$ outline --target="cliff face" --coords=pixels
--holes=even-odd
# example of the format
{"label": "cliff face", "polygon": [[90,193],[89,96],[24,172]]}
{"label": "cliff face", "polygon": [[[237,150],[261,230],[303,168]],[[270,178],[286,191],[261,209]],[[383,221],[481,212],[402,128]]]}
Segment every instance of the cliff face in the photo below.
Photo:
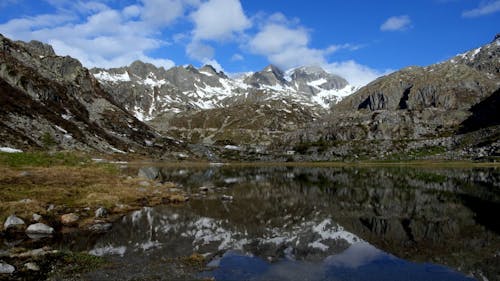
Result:
{"label": "cliff face", "polygon": [[0,100],[2,105],[0,109],[0,141],[2,145],[29,149],[35,147],[86,150],[95,150],[112,153],[121,152],[148,152],[159,147],[153,148],[154,142],[160,142],[160,136],[152,129],[131,115],[117,104],[108,93],[101,88],[98,81],[74,58],[57,56],[50,46],[34,41],[29,43],[14,42],[0,35]]}
{"label": "cliff face", "polygon": [[[323,160],[346,157],[350,154],[360,154],[375,157],[429,147],[440,147],[444,150],[467,150],[469,155],[480,154],[500,156],[499,131],[500,116],[494,106],[497,102],[500,83],[500,39],[496,38],[493,42],[482,47],[457,56],[445,62],[425,67],[409,67],[375,80],[352,95],[347,97],[334,106],[330,114],[318,122],[312,123],[307,129],[289,134],[283,144],[291,148],[301,147],[304,152],[313,147],[309,152]],[[318,143],[324,148],[328,147],[326,155],[316,154]],[[475,149],[479,144],[487,147],[487,151],[479,152]],[[462,134],[474,134],[473,138]]]}

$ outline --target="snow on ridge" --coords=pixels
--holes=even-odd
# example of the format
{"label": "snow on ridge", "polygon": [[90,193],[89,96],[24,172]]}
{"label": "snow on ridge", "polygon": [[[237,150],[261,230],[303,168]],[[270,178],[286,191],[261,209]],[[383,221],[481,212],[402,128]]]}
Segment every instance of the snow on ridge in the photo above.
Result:
{"label": "snow on ridge", "polygon": [[322,78],[314,81],[312,81],[307,83],[308,86],[310,86],[318,88],[325,83],[329,82],[324,78]]}
{"label": "snow on ridge", "polygon": [[204,75],[209,76],[209,77],[214,76],[213,74],[205,71],[200,71],[198,72]]}
{"label": "snow on ridge", "polygon": [[101,71],[93,75],[95,78],[101,81],[106,81],[118,83],[116,82],[127,82],[131,81],[129,74],[126,72],[122,74],[112,74],[108,72],[104,71]]}

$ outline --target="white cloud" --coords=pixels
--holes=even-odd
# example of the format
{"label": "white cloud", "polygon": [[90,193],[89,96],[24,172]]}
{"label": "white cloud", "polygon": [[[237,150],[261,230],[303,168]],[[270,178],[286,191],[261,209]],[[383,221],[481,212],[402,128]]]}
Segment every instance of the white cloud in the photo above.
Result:
{"label": "white cloud", "polygon": [[498,12],[500,12],[500,0],[496,0],[498,1],[494,1],[484,2],[478,7],[477,8],[465,11],[461,15],[466,18],[471,18],[483,16],[491,14]]}
{"label": "white cloud", "polygon": [[329,72],[337,74],[345,78],[351,85],[360,86],[364,85],[383,74],[383,73],[376,70],[352,61],[336,62],[329,62],[327,57],[332,54],[341,50],[347,50],[354,51],[364,46],[345,43],[345,44],[331,45],[324,49],[318,49],[310,47],[310,43],[311,39],[309,30],[299,25],[297,20],[289,20],[281,14],[278,13],[270,16],[264,24],[261,24],[259,32],[250,40],[247,47],[250,52],[266,56],[270,62],[285,70],[294,67],[306,65],[319,65]]}
{"label": "white cloud", "polygon": [[380,30],[385,31],[402,31],[407,29],[411,27],[411,22],[412,24],[410,17],[407,15],[402,15],[400,16],[394,16],[389,18],[380,26]]}
{"label": "white cloud", "polygon": [[233,54],[231,58],[231,61],[243,61],[244,59],[243,55],[236,53],[238,54]]}
{"label": "white cloud", "polygon": [[209,60],[213,58],[215,52],[214,48],[208,45],[198,41],[194,41],[190,43],[189,43],[186,48],[186,54],[191,58],[200,61],[204,62],[205,60]]}
{"label": "white cloud", "polygon": [[360,64],[352,60],[347,61],[339,62],[334,62],[323,65],[324,69],[329,72],[336,74],[346,79],[351,85],[358,86],[363,86],[381,76],[392,72],[392,70],[387,70],[382,72]]}
{"label": "white cloud", "polygon": [[224,40],[231,39],[235,33],[242,32],[251,26],[251,22],[245,15],[243,9],[239,0],[210,0],[201,5],[198,10],[192,13],[191,17],[195,24],[195,28],[193,32],[193,36],[194,40]]}
{"label": "white cloud", "polygon": [[[169,68],[175,64],[171,60],[164,58],[154,58],[147,55],[148,52],[165,46],[169,43],[157,38],[158,24],[163,24],[168,20],[172,20],[172,16],[161,21],[157,19],[146,21],[140,20],[148,7],[135,5],[125,7],[123,10],[114,10],[100,3],[92,2],[57,0],[51,0],[57,9],[57,13],[15,19],[0,25],[0,32],[8,37],[19,40],[38,40],[51,44],[58,55],[69,55],[78,59],[87,67],[117,67],[130,64],[133,60],[141,60]],[[183,0],[184,5],[196,4],[191,0]],[[88,14],[82,17],[81,13]]]}
{"label": "white cloud", "polygon": [[216,71],[220,72],[220,71],[224,72],[224,70],[222,66],[214,59],[206,59],[208,60],[203,60],[203,64],[207,65],[211,65]]}

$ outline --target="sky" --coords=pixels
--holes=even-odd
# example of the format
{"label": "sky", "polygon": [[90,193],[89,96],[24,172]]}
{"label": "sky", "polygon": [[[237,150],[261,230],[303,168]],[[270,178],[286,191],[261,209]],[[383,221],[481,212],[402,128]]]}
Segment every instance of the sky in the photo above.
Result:
{"label": "sky", "polygon": [[344,77],[352,84],[361,86],[379,76],[401,68],[413,65],[425,66],[448,59],[455,55],[491,42],[496,34],[500,32],[500,0],[420,0],[416,1],[396,0],[319,0],[315,1],[281,0],[110,0],[94,1],[72,0],[0,0],[0,33],[9,38],[24,41],[37,40],[51,44],[58,55],[69,55],[78,59],[87,67],[101,67],[106,68],[126,66],[137,59],[167,68],[177,65],[191,64],[198,67],[207,64],[231,74],[261,70],[270,63],[284,70],[303,65],[319,65],[328,71]]}

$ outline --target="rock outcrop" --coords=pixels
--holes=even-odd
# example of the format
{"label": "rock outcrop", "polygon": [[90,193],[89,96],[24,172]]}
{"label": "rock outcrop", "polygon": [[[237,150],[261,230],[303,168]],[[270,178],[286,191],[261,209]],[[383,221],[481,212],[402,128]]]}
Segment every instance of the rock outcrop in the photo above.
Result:
{"label": "rock outcrop", "polygon": [[163,140],[157,132],[138,120],[124,109],[105,91],[101,87],[99,83],[80,62],[70,57],[57,56],[49,45],[34,41],[28,43],[12,41],[0,35],[0,106],[0,143],[6,146],[32,148],[83,150],[85,151],[94,150],[112,153],[133,152],[147,153],[152,150],[152,144],[163,145]]}
{"label": "rock outcrop", "polygon": [[[461,157],[464,153],[472,157],[478,152],[473,148],[479,145],[489,147],[487,155],[496,157],[500,155],[499,147],[500,119],[497,108],[500,83],[500,38],[482,47],[457,56],[447,61],[426,67],[409,67],[375,80],[352,95],[347,97],[334,106],[330,114],[318,122],[310,124],[307,129],[289,134],[282,143],[290,149],[298,149],[314,158],[319,157],[323,160],[344,158],[350,155],[379,158],[396,153],[407,154],[411,151],[418,151],[418,154],[433,154],[437,151],[455,150],[450,157]],[[476,130],[474,137],[461,135]],[[323,155],[318,155],[318,147],[323,151]]]}

